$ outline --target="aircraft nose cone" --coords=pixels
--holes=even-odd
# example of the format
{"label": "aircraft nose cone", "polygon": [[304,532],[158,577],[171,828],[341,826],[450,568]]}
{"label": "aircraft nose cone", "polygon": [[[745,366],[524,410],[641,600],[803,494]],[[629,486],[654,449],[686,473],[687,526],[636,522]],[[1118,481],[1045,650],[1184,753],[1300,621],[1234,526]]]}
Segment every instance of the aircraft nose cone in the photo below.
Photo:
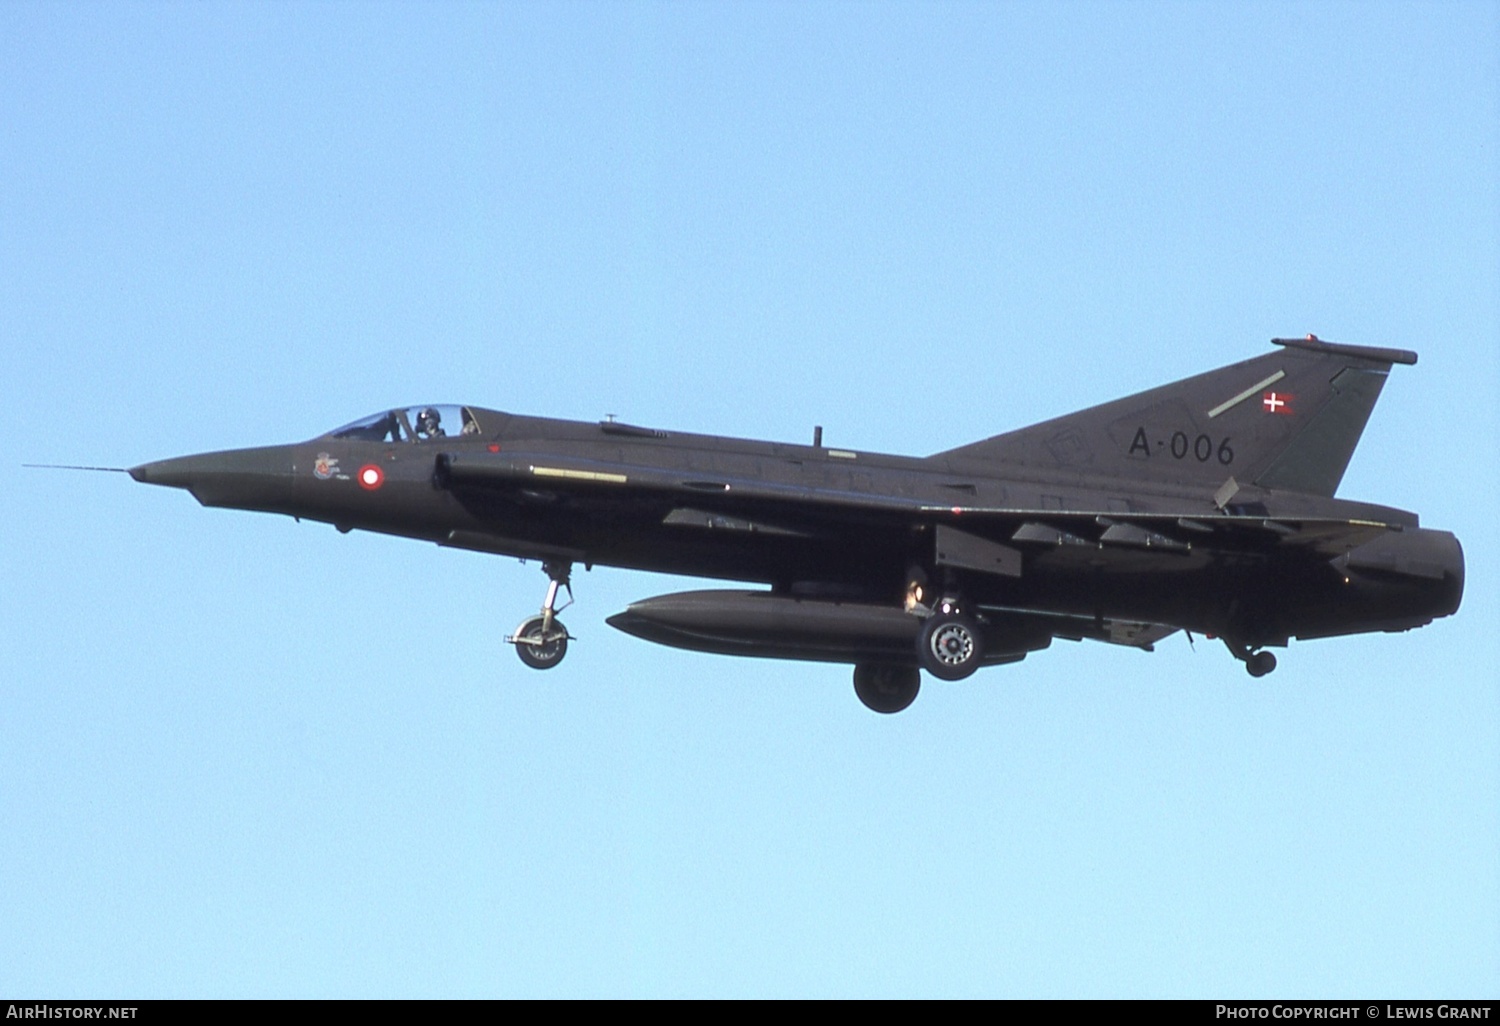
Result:
{"label": "aircraft nose cone", "polygon": [[133,479],[139,482],[166,486],[188,488],[201,476],[215,467],[210,457],[202,456],[189,456],[151,462],[130,468],[128,472]]}
{"label": "aircraft nose cone", "polygon": [[292,446],[276,446],[192,455],[147,463],[131,468],[128,472],[137,482],[188,489],[203,505],[234,506],[255,509],[275,509],[289,494],[294,472],[294,459]]}

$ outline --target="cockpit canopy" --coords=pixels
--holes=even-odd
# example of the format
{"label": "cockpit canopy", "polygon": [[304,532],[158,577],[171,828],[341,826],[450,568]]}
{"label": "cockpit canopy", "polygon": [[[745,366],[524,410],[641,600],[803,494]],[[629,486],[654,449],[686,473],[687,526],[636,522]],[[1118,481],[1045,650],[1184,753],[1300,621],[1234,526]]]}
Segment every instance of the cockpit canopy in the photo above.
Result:
{"label": "cockpit canopy", "polygon": [[392,410],[367,417],[344,426],[330,433],[329,437],[362,441],[425,443],[455,436],[476,437],[480,434],[479,424],[468,407],[453,405],[425,405]]}

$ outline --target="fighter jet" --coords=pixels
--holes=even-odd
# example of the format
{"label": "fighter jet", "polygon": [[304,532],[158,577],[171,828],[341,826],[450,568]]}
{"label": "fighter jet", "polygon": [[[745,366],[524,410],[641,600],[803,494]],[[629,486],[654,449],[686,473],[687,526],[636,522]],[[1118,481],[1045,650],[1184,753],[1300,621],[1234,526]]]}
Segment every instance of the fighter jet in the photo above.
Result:
{"label": "fighter jet", "polygon": [[1129,397],[921,458],[825,447],[818,429],[811,445],[690,434],[615,422],[569,422],[463,406],[428,405],[380,412],[303,443],[195,455],[148,463],[128,471],[139,482],[185,488],[204,505],[264,511],[539,562],[549,580],[542,606],[506,638],[526,666],[547,670],[562,662],[572,637],[557,614],[575,566],[600,565],[721,579],[759,587],[685,592],[639,600],[606,622],[644,640],[701,652],[852,664],[856,695],[872,710],[891,714],[912,704],[924,670],[940,680],[959,681],[983,667],[1016,662],[1059,639],[1090,639],[1146,650],[1177,630],[1216,636],[1255,678],[1270,673],[1288,640],[1412,629],[1457,611],[1465,580],[1462,549],[1452,533],[1421,528],[1416,514],[1334,496],[1392,365],[1417,362],[1410,351],[1329,343],[1310,337],[1275,340],[1271,352]]}

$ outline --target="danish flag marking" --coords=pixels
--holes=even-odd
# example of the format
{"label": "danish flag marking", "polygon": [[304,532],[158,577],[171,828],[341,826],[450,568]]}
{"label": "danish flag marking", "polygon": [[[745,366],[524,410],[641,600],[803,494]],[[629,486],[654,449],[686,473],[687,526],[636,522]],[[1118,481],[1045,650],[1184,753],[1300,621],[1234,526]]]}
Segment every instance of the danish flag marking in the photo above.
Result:
{"label": "danish flag marking", "polygon": [[1266,392],[1263,397],[1263,406],[1266,412],[1274,414],[1289,414],[1293,411],[1289,405],[1294,396],[1286,393],[1273,392]]}

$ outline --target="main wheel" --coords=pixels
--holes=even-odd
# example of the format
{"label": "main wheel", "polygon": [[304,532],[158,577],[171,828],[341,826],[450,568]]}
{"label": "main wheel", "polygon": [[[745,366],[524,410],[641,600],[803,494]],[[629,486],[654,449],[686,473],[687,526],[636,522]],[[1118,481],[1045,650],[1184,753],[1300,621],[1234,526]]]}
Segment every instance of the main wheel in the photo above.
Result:
{"label": "main wheel", "polygon": [[910,706],[917,696],[920,686],[920,673],[915,667],[860,664],[854,668],[853,676],[855,691],[862,703],[875,712],[886,714],[899,712]]}
{"label": "main wheel", "polygon": [[938,614],[926,619],[918,638],[917,653],[920,666],[939,679],[954,681],[966,678],[979,667],[983,652],[982,638],[976,623],[966,616]]}
{"label": "main wheel", "polygon": [[1262,651],[1252,654],[1246,661],[1247,672],[1253,677],[1258,678],[1265,676],[1275,670],[1277,662],[1274,654],[1268,651]]}
{"label": "main wheel", "polygon": [[568,633],[561,621],[554,617],[551,624],[551,629],[544,634],[543,628],[544,618],[539,615],[528,619],[518,626],[511,639],[522,662],[533,669],[549,669],[561,662],[567,651]]}

